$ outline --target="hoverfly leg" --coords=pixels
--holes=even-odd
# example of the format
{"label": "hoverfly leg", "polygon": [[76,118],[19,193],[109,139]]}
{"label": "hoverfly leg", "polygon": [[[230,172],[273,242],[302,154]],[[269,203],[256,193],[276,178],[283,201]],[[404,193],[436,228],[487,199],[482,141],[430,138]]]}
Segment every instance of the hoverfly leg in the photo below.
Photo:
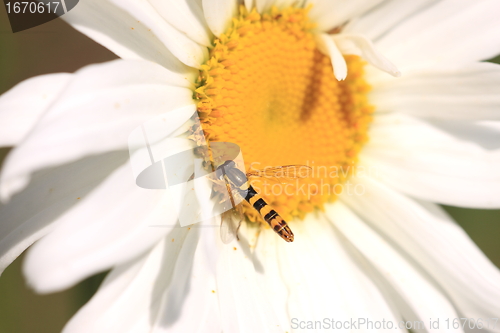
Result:
{"label": "hoverfly leg", "polygon": [[244,217],[242,205],[238,205],[236,208],[236,212],[238,215],[239,220],[238,225],[236,229],[236,235],[238,242],[240,239],[239,240],[239,235],[238,233],[243,221]]}
{"label": "hoverfly leg", "polygon": [[226,183],[226,186],[230,200],[233,208],[237,207],[236,206],[232,193],[232,190],[230,185]]}
{"label": "hoverfly leg", "polygon": [[239,235],[238,233],[242,223],[242,220],[240,220],[236,229],[236,237],[239,242],[240,240]]}

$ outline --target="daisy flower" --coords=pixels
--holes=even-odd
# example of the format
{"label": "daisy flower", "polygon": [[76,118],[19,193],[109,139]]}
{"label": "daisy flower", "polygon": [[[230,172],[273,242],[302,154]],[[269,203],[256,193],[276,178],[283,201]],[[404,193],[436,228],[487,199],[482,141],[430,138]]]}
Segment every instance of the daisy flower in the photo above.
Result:
{"label": "daisy flower", "polygon": [[[75,73],[45,75],[22,82],[0,98],[0,145],[15,147],[5,161],[0,180],[1,211],[0,266],[2,270],[33,242],[23,266],[29,284],[38,292],[60,291],[95,273],[110,270],[99,290],[65,327],[64,332],[282,332],[315,330],[406,331],[464,331],[464,323],[499,333],[495,320],[500,314],[500,273],[436,203],[479,208],[500,208],[499,94],[500,66],[482,61],[500,53],[500,26],[498,1],[421,0],[417,1],[277,0],[86,0],[64,17],[71,25],[119,55],[121,60],[85,67]],[[296,238],[288,244],[269,228],[252,205],[242,204],[245,220],[239,231],[239,241],[222,244],[217,227],[204,224],[187,228],[178,225],[179,192],[137,187],[128,147],[129,134],[152,119],[160,120],[165,150],[172,154],[192,149],[201,142],[233,142],[241,148],[247,170],[292,164],[310,166],[310,177],[276,182],[255,179],[250,181],[267,203],[287,221]],[[208,190],[197,185],[194,192],[202,206]],[[194,153],[181,170],[193,170]]]}

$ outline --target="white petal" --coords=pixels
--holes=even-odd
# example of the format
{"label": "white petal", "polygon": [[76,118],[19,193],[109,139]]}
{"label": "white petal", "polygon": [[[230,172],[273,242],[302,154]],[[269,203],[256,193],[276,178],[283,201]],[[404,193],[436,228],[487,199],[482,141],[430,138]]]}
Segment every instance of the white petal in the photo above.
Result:
{"label": "white petal", "polygon": [[[315,255],[324,262],[322,266],[329,267],[331,279],[336,285],[341,286],[340,291],[343,295],[344,304],[343,305],[349,313],[349,318],[365,318],[375,321],[379,321],[383,320],[397,322],[402,319],[398,309],[390,309],[391,303],[391,295],[383,293],[375,283],[371,276],[367,276],[357,265],[353,257],[345,247],[343,240],[339,236],[332,228],[327,218],[323,212],[320,217],[316,217],[302,224],[305,232],[305,236],[309,238],[310,243],[309,247],[315,248]],[[392,329],[382,329],[377,331],[395,331],[396,327]],[[366,331],[370,332],[373,330],[365,329]]]}
{"label": "white petal", "polygon": [[255,0],[255,5],[259,13],[263,13],[267,11],[273,6],[275,1],[273,0]]}
{"label": "white petal", "polygon": [[342,54],[352,54],[361,56],[365,60],[374,66],[396,77],[402,76],[401,74],[395,65],[392,63],[379,52],[377,51],[372,42],[362,35],[350,34],[343,34],[332,35],[332,38]]}
{"label": "white petal", "polygon": [[364,190],[364,194],[359,196],[345,196],[341,198],[346,202],[362,217],[383,233],[404,250],[434,278],[447,293],[463,315],[469,318],[491,318],[498,317],[500,313],[500,272],[483,254],[460,227],[455,223],[436,205],[413,200],[401,194],[370,178],[364,178],[360,183]]}
{"label": "white petal", "polygon": [[133,15],[123,10],[108,0],[88,0],[81,3],[62,17],[76,29],[104,46],[122,58],[127,59],[143,59],[155,62],[172,71],[179,73],[184,73],[190,69],[178,59],[160,38],[163,32],[152,31],[152,29],[149,22],[141,22]]}
{"label": "white petal", "polygon": [[[183,87],[188,84],[188,78],[173,73],[160,66],[150,62],[117,60],[109,63],[89,66],[75,73],[63,93],[54,101],[22,144],[11,152],[5,161],[1,181],[1,195],[4,200],[24,187],[29,180],[29,174],[36,170],[73,161],[88,155],[114,150],[128,149],[128,136],[133,129],[153,116],[170,111],[171,132],[181,126],[195,111],[191,89]],[[184,109],[174,110],[186,106]]]}
{"label": "white petal", "polygon": [[150,315],[151,293],[146,292],[148,287],[154,285],[154,281],[161,266],[162,242],[154,250],[142,257],[113,269],[107,276],[92,299],[73,316],[63,329],[63,333],[95,332],[95,333],[116,331],[125,332],[133,332],[135,328],[145,332],[151,331],[152,326]]}
{"label": "white petal", "polygon": [[500,52],[500,23],[497,14],[500,9],[500,3],[495,0],[472,1],[464,0],[444,0],[412,17],[377,41],[376,45],[384,54],[396,63],[402,72],[417,68],[423,68],[435,64],[446,65],[450,64],[458,65],[470,62],[492,58]]}
{"label": "white petal", "polygon": [[397,29],[397,25],[405,22],[407,18],[423,10],[436,3],[441,0],[391,0],[387,1],[384,1],[376,7],[359,17],[355,18],[348,23],[346,25],[341,31],[345,33],[359,33],[365,36],[371,40],[375,41],[386,33],[392,29]]}
{"label": "white petal", "polygon": [[[334,313],[336,317],[343,319],[347,317],[347,312],[338,305],[344,302],[337,286],[332,284],[332,288],[319,291],[317,287],[327,283],[329,276],[322,270],[315,257],[312,257],[311,249],[307,250],[306,245],[309,245],[308,240],[299,238],[294,240],[293,246],[276,241],[276,251],[279,259],[277,263],[284,283],[288,292],[286,305],[287,313],[291,320],[294,318],[305,318],[305,320],[313,320],[319,317],[327,317],[330,315],[325,312]],[[300,258],[306,258],[309,260],[300,260]],[[301,250],[306,250],[306,252],[302,252]],[[296,263],[299,258],[300,262]]]}
{"label": "white petal", "polygon": [[496,132],[500,133],[500,121],[478,121],[477,124],[485,128],[487,128],[495,131]]}
{"label": "white petal", "polygon": [[308,0],[307,3],[313,5],[310,12],[310,16],[313,22],[317,23],[317,28],[321,31],[328,31],[333,28],[339,26],[353,18],[362,14],[379,3],[384,0],[373,0],[369,1],[363,0]]}
{"label": "white petal", "polygon": [[29,246],[54,228],[58,217],[75,205],[112,172],[116,168],[125,162],[129,154],[125,152],[113,152],[106,154],[88,157],[73,163],[34,173],[33,178],[28,187],[20,193],[14,196],[8,204],[0,206],[0,257],[0,273],[18,256]]}
{"label": "white petal", "polygon": [[158,284],[162,287],[170,282],[178,254],[182,248],[187,231],[186,227],[171,230],[168,236],[175,239],[174,243],[166,240],[158,243],[153,250],[149,251],[142,257],[117,267],[111,271],[103,282],[96,294],[71,320],[64,329],[63,333],[92,332],[136,332],[151,331],[160,302],[162,289],[158,290],[154,287]]}
{"label": "white petal", "polygon": [[295,5],[297,4],[297,1],[295,0],[270,0],[270,7],[274,6],[280,9]]}
{"label": "white petal", "polygon": [[269,11],[272,7],[276,7],[280,9],[298,4],[296,0],[255,0],[256,7],[258,12],[260,13],[264,13]]}
{"label": "white petal", "polygon": [[[107,269],[137,256],[148,249],[171,229],[177,220],[176,214],[172,213],[173,207],[164,190],[143,189],[136,185],[129,164],[125,164],[117,170],[88,195],[82,198],[80,203],[53,222],[58,224],[57,228],[34,245],[30,250],[24,262],[24,272],[30,285],[39,292],[51,292],[61,290],[73,285],[85,277]],[[164,227],[154,227],[160,224]]]}
{"label": "white petal", "polygon": [[210,28],[214,35],[219,36],[226,31],[231,23],[231,19],[236,15],[238,3],[234,0],[203,0],[203,7],[205,18]]}
{"label": "white petal", "polygon": [[407,113],[422,117],[449,119],[478,120],[500,119],[500,66],[492,63],[475,63],[452,69],[436,69],[406,73],[402,79],[388,81],[384,84],[375,86],[370,96],[370,100],[380,111],[395,111]]}
{"label": "white petal", "polygon": [[247,10],[249,11],[253,8],[254,4],[254,1],[252,0],[244,0],[244,3]]}
{"label": "white petal", "polygon": [[349,320],[349,312],[345,305],[346,300],[341,290],[343,286],[339,285],[333,281],[332,275],[330,269],[318,258],[317,253],[313,247],[311,247],[312,240],[308,239],[307,234],[300,229],[308,226],[297,225],[293,224],[293,230],[297,233],[293,243],[280,242],[276,241],[276,248],[278,259],[278,263],[283,282],[288,291],[287,304],[287,312],[291,321],[295,318],[308,321],[322,320],[324,318],[330,318],[334,316],[337,321]]}
{"label": "white petal", "polygon": [[[210,263],[206,259],[205,248],[198,248],[191,269],[187,272],[189,266],[186,264],[186,260],[180,256],[175,269],[175,275],[163,300],[165,307],[159,312],[157,326],[155,331],[164,332],[212,332],[217,333],[222,331],[221,326],[220,306],[218,300],[217,289],[213,267],[209,267]],[[199,229],[199,233],[204,233],[212,230],[212,236],[218,237],[218,233],[213,233],[214,229],[210,230]],[[184,295],[180,296],[178,290],[180,285],[185,285]],[[192,318],[197,318],[197,320],[192,320]]]}
{"label": "white petal", "polygon": [[126,0],[108,0],[135,18],[138,22],[142,22],[163,44],[184,64],[194,68],[200,68],[203,63],[208,59],[208,51],[206,47],[197,43],[175,28],[162,18],[152,5],[146,1]]}
{"label": "white petal", "polygon": [[152,5],[164,19],[178,30],[186,35],[193,40],[200,44],[208,47],[211,46],[211,41],[212,37],[208,28],[207,24],[203,15],[203,11],[197,2],[186,0],[148,0]]}
{"label": "white petal", "polygon": [[[423,145],[430,145],[433,140],[442,146],[444,144],[459,144],[470,145],[472,142],[474,148],[481,147],[478,152],[482,153],[485,152],[495,153],[500,147],[499,137],[500,133],[500,121],[471,121],[443,119],[424,118],[420,118],[410,115],[399,113],[389,113],[387,114],[378,114],[374,122],[372,139],[367,147],[372,148],[372,143],[374,148],[381,148],[382,145],[388,145],[395,135],[401,135],[402,140],[405,144],[414,145],[418,143],[414,135],[414,131],[420,131],[419,136],[424,132],[430,136],[430,139],[420,138]],[[401,124],[400,132],[397,124]],[[395,148],[399,147],[395,144]]]}
{"label": "white petal", "polygon": [[32,78],[22,82],[1,96],[0,101],[0,124],[4,124],[0,132],[0,146],[12,146],[18,144],[26,136],[50,105],[61,93],[66,86],[71,77],[71,74],[51,74]]}
{"label": "white petal", "polygon": [[370,173],[375,175],[395,188],[407,194],[430,201],[465,207],[490,208],[500,207],[500,150],[488,151],[475,142],[462,140],[426,122],[407,115],[395,114],[379,115],[375,120],[370,130],[370,141],[363,151],[360,157],[370,169]]}
{"label": "white petal", "polygon": [[322,33],[316,36],[316,40],[320,51],[329,56],[330,56],[334,72],[336,79],[340,81],[345,79],[347,75],[347,65],[344,58],[333,40],[330,35]]}
{"label": "white petal", "polygon": [[198,242],[201,233],[211,233],[212,238],[218,236],[213,227],[209,229],[194,227],[188,233],[173,267],[172,277],[163,281],[158,281],[155,286],[156,292],[162,294],[160,306],[156,316],[154,332],[221,332],[221,319],[218,301],[218,296],[214,272],[213,268],[209,267],[206,258],[205,248],[200,248]]}
{"label": "white petal", "polygon": [[[439,319],[441,323],[450,318],[458,318],[453,306],[442,292],[423,276],[420,271],[406,260],[404,256],[391,246],[379,235],[341,203],[337,202],[327,206],[326,211],[331,217],[332,224],[337,228],[368,261],[362,265],[370,273],[373,279],[377,279],[377,275],[385,279],[394,290],[410,308],[410,313],[402,313],[405,319],[410,321],[411,311],[415,315],[417,320],[422,320],[428,332],[443,332],[443,326],[436,330],[429,327],[429,319]],[[463,332],[462,328],[454,329],[450,328],[445,332]],[[409,311],[401,306],[401,311]],[[399,300],[394,298],[395,302]]]}
{"label": "white petal", "polygon": [[144,1],[138,3],[131,0],[118,1],[110,0],[90,0],[78,5],[70,12],[64,16],[65,20],[78,30],[111,50],[124,59],[146,59],[157,63],[173,71],[181,73],[186,71],[186,65],[197,68],[204,62],[207,56],[207,49],[186,36],[166,22],[148,2]]}
{"label": "white petal", "polygon": [[[283,332],[278,319],[275,314],[267,297],[257,280],[254,264],[251,260],[250,248],[248,242],[245,238],[240,237],[240,241],[222,245],[220,261],[217,267],[217,291],[219,295],[219,303],[221,308],[222,328],[222,332]],[[240,229],[240,235],[248,235],[245,223]]]}
{"label": "white petal", "polygon": [[[277,246],[277,242],[284,242],[275,232],[266,228],[260,232],[254,254],[254,258],[255,268],[257,272],[256,276],[259,284],[264,289],[264,293],[268,296],[269,301],[281,328],[285,331],[291,331],[290,326],[290,322],[291,318],[288,312],[288,308],[290,292],[289,288],[286,282],[287,276],[283,275],[279,262],[284,260]],[[288,256],[293,254],[285,252],[284,255]]]}
{"label": "white petal", "polygon": [[97,293],[88,304],[83,307],[65,328],[64,333],[117,331],[122,332],[220,332],[220,318],[214,276],[210,273],[204,260],[205,254],[197,246],[199,233],[205,230],[182,228],[176,228],[145,257],[114,269],[105,280]]}
{"label": "white petal", "polygon": [[478,121],[474,122],[470,121],[450,120],[442,119],[427,119],[427,122],[438,129],[451,135],[460,140],[468,142],[472,142],[480,146],[489,151],[500,149],[500,121]]}
{"label": "white petal", "polygon": [[[322,214],[318,214],[298,223],[290,223],[298,242],[289,246],[271,230],[266,229],[261,231],[256,250],[256,261],[262,264],[261,283],[273,302],[275,311],[280,310],[284,322],[293,323],[293,318],[305,321],[322,321],[324,317],[342,321],[341,313],[346,313],[346,319],[357,318],[366,318],[373,321],[385,319],[387,321],[399,322],[400,318],[392,314],[388,306],[387,301],[371,280],[357,266],[345,249],[341,246],[341,242],[329,223]],[[300,275],[304,277],[297,278],[297,273],[293,274],[292,267],[284,267],[284,271],[279,269],[288,263],[299,268],[313,267],[313,269],[304,269]],[[365,327],[359,327],[359,331],[365,331]],[[292,247],[299,247],[295,252]]]}

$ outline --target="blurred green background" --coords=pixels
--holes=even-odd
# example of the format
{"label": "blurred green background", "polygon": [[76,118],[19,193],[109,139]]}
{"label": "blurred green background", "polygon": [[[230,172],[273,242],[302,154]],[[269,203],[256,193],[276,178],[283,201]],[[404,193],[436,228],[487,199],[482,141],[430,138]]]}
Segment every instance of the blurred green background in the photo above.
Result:
{"label": "blurred green background", "polygon": [[[0,94],[6,91],[19,82],[32,76],[57,72],[73,72],[84,65],[116,59],[115,55],[74,30],[59,19],[29,30],[13,34],[10,29],[4,7],[0,5]],[[48,295],[37,295],[27,288],[21,272],[21,265],[23,255],[8,268],[0,278],[0,333],[48,333],[59,332],[72,315],[90,298],[103,278],[103,274],[93,277],[66,291]],[[500,210],[476,210],[451,207],[445,207],[491,260],[500,268]],[[0,162],[8,150],[0,149]],[[500,57],[492,60],[500,63]]]}

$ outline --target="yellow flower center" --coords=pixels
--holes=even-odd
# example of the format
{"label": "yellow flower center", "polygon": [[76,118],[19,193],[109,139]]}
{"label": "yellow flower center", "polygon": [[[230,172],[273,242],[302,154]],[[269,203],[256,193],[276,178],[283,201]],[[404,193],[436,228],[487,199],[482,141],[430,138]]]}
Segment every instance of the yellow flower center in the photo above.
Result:
{"label": "yellow flower center", "polygon": [[[215,40],[210,52],[210,59],[202,66],[195,94],[202,128],[209,142],[222,141],[235,143],[240,146],[247,171],[285,165],[306,165],[312,168],[309,172],[309,177],[301,179],[281,178],[277,181],[272,179],[251,178],[252,185],[275,210],[286,220],[295,217],[303,218],[305,214],[323,206],[325,202],[334,200],[342,191],[347,177],[353,173],[358,153],[365,142],[373,108],[368,104],[366,95],[370,88],[363,78],[364,63],[356,56],[347,56],[348,75],[345,81],[340,82],[335,79],[330,58],[318,51],[312,30],[314,26],[308,19],[308,9],[291,7],[281,10],[274,8],[269,12],[261,15],[254,10],[249,13],[241,6],[238,18],[233,18],[232,25],[227,32]],[[258,213],[248,203],[245,207],[245,213],[250,221],[263,221]]]}

